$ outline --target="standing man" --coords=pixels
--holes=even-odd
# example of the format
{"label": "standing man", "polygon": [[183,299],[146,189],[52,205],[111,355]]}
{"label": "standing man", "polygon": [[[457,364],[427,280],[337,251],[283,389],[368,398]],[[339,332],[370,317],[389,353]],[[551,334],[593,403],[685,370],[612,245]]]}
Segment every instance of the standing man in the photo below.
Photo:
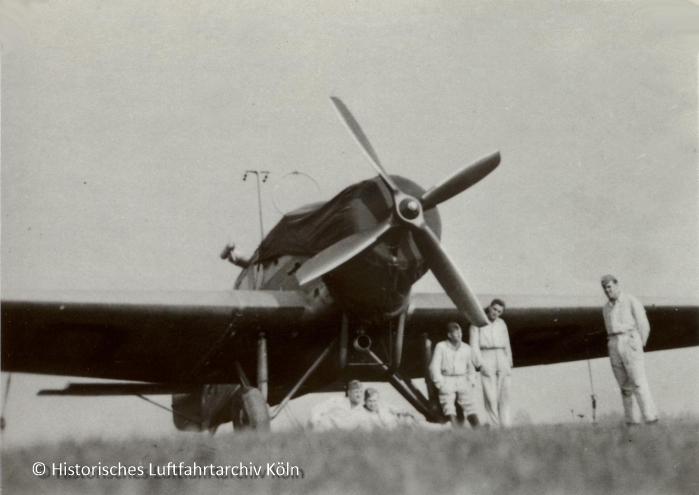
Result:
{"label": "standing man", "polygon": [[490,323],[486,326],[479,328],[475,326],[470,326],[470,342],[473,351],[475,368],[481,370],[484,405],[491,426],[511,427],[511,419],[509,401],[510,378],[513,365],[513,360],[508,331],[506,323],[500,317],[505,309],[505,303],[499,299],[494,299],[485,311]]}
{"label": "standing man", "polygon": [[471,384],[469,383],[475,372],[472,361],[471,350],[468,344],[462,342],[462,329],[456,322],[450,322],[447,326],[447,339],[438,343],[435,348],[430,366],[430,372],[431,378],[439,392],[439,400],[444,413],[454,427],[458,426],[456,415],[455,401],[457,401],[463,410],[467,420],[474,429],[478,426],[479,422],[471,395]]}
{"label": "standing man", "polygon": [[639,424],[634,414],[633,400],[635,396],[646,424],[658,422],[657,411],[647,381],[644,366],[643,348],[646,344],[650,333],[650,327],[644,307],[635,297],[621,292],[616,278],[612,275],[605,275],[601,280],[602,287],[609,300],[602,309],[608,338],[608,350],[613,372],[621,390],[625,417],[627,425]]}

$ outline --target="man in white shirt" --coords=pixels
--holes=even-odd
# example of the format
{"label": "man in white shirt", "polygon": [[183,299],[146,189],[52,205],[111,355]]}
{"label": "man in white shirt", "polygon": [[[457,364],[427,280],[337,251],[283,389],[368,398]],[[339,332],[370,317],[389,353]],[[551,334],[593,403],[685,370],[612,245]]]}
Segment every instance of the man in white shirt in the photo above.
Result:
{"label": "man in white shirt", "polygon": [[402,427],[407,428],[421,428],[436,431],[442,431],[446,428],[450,428],[450,425],[445,425],[430,423],[425,420],[420,414],[409,410],[402,410],[395,407],[380,400],[379,393],[375,388],[367,388],[365,392],[365,402],[361,427],[364,431],[371,431],[375,429],[381,429],[394,430]]}
{"label": "man in white shirt", "polygon": [[608,338],[608,350],[613,372],[621,390],[625,417],[627,425],[638,424],[638,420],[634,413],[633,400],[635,396],[644,419],[648,423],[654,423],[658,421],[657,410],[650,391],[645,373],[643,351],[649,337],[650,327],[644,307],[635,297],[621,292],[616,278],[612,275],[605,275],[601,280],[602,287],[609,300],[602,309]]}
{"label": "man in white shirt", "polygon": [[491,426],[510,427],[511,421],[509,398],[509,394],[513,361],[507,325],[500,317],[503,313],[505,308],[505,302],[499,299],[494,299],[485,311],[490,323],[486,326],[479,328],[475,326],[470,326],[470,342],[473,354],[475,367],[481,371],[483,393],[484,397],[484,406]]}
{"label": "man in white shirt", "polygon": [[473,428],[477,427],[479,422],[471,394],[472,387],[469,382],[475,373],[471,355],[471,350],[468,344],[462,342],[462,331],[459,325],[453,321],[447,325],[448,339],[437,344],[435,348],[430,366],[431,379],[439,391],[439,400],[444,412],[454,427],[458,426],[456,415],[455,401],[457,401],[463,410],[464,415]]}
{"label": "man in white shirt", "polygon": [[354,430],[360,426],[361,412],[363,408],[364,391],[363,384],[357,380],[353,380],[348,384],[347,393],[347,397],[334,397],[314,407],[311,411],[309,422],[309,427],[315,431],[326,431],[335,429],[350,430]]}

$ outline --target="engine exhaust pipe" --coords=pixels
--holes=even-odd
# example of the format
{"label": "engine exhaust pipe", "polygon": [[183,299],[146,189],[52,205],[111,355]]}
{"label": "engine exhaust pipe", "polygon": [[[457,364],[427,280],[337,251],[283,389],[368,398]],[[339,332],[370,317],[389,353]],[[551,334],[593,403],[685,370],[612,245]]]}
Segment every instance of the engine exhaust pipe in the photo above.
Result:
{"label": "engine exhaust pipe", "polygon": [[356,337],[353,343],[354,349],[360,352],[365,352],[369,350],[372,344],[372,340],[366,335],[363,334]]}

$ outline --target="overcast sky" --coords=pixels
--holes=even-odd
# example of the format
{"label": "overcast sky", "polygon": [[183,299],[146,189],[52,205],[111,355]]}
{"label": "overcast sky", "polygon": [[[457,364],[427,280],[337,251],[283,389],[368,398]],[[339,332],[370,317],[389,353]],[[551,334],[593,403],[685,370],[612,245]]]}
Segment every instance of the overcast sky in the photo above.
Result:
{"label": "overcast sky", "polygon": [[[217,257],[223,246],[231,240],[250,253],[259,241],[256,187],[242,178],[246,168],[271,171],[261,193],[266,231],[281,217],[273,205],[328,197],[374,173],[328,101],[330,95],[341,97],[363,127],[387,170],[429,187],[459,167],[497,149],[502,152],[502,165],[479,185],[441,206],[444,245],[477,293],[594,296],[604,303],[598,277],[613,271],[628,291],[641,297],[696,297],[699,293],[699,244],[697,166],[697,53],[656,15],[653,5],[614,0],[467,2],[454,1],[146,2],[71,1],[31,4],[27,38],[16,37],[2,57],[2,291],[8,295],[19,289],[230,289],[238,270]],[[295,169],[311,176],[322,193],[308,194],[287,175]],[[688,383],[677,388],[674,409],[684,408]],[[440,290],[430,274],[416,288],[427,291]],[[577,377],[581,362],[565,368]],[[649,374],[676,362],[671,357]]]}

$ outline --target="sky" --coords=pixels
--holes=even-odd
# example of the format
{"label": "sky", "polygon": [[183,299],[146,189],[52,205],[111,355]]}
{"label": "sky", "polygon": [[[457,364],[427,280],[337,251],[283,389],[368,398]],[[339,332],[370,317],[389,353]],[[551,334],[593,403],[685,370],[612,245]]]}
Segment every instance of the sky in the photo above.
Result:
{"label": "sky", "polygon": [[[217,256],[231,240],[249,254],[260,243],[257,190],[253,180],[242,181],[245,170],[269,170],[269,179],[260,186],[265,231],[281,218],[277,207],[330,198],[346,186],[373,176],[373,171],[332,107],[329,96],[340,96],[362,126],[387,170],[429,187],[462,166],[499,149],[502,165],[481,183],[441,206],[443,245],[476,293],[592,296],[604,303],[598,277],[615,272],[625,290],[639,297],[699,298],[699,245],[697,163],[697,37],[672,18],[697,16],[697,5],[679,0],[670,3],[599,0],[517,2],[397,1],[222,2],[83,1],[3,3],[1,10],[1,259],[3,296],[22,289],[129,290],[221,290],[231,288],[238,271]],[[514,371],[522,403],[534,421],[563,421],[569,417],[569,403],[590,408],[586,362]],[[20,442],[51,435],[58,411],[65,411],[66,431],[103,432],[86,405],[76,416],[74,402],[33,397],[39,387],[60,387],[67,379],[14,375],[7,408],[7,419],[52,411],[17,433]],[[665,393],[666,411],[697,411],[697,349],[648,355],[649,380]],[[145,413],[139,399],[104,399],[104,414],[115,414],[144,431],[160,431],[165,412]],[[612,412],[616,390],[607,360],[593,362]],[[430,274],[417,284],[416,291],[440,291]],[[531,383],[546,383],[547,396],[532,398]]]}

